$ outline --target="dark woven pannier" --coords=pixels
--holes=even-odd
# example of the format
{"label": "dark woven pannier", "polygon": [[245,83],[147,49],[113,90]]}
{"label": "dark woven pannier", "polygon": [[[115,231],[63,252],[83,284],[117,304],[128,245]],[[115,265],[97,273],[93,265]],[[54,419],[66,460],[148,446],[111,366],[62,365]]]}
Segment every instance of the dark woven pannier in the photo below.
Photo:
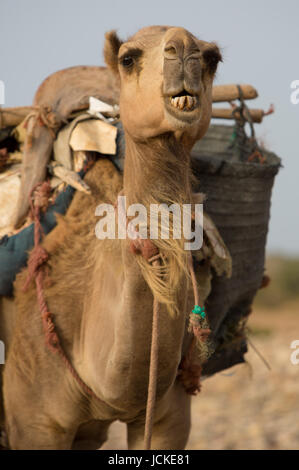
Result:
{"label": "dark woven pannier", "polygon": [[238,363],[244,362],[244,355],[247,350],[245,328],[246,319],[250,313],[253,300],[263,280],[266,242],[270,216],[271,196],[273,183],[280,166],[280,159],[273,153],[263,150],[264,163],[243,161],[235,150],[233,144],[235,133],[233,126],[219,125],[212,125],[204,139],[196,143],[192,153],[192,166],[198,182],[197,190],[206,193],[205,210],[211,217],[221,234],[232,257],[232,275],[230,279],[213,276],[212,290],[206,304],[216,346],[215,352],[205,366],[204,373],[209,375]]}

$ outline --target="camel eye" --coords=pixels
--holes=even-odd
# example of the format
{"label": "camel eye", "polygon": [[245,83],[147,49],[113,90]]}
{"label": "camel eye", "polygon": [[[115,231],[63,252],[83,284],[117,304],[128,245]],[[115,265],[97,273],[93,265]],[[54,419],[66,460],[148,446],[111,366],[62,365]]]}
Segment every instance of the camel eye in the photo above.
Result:
{"label": "camel eye", "polygon": [[126,56],[122,58],[121,62],[123,66],[127,68],[132,66],[134,62],[133,58],[130,56]]}
{"label": "camel eye", "polygon": [[140,59],[142,55],[142,51],[140,48],[132,47],[131,48],[125,51],[119,58],[119,64],[123,67],[129,72],[133,71],[133,66],[138,65],[139,59]]}

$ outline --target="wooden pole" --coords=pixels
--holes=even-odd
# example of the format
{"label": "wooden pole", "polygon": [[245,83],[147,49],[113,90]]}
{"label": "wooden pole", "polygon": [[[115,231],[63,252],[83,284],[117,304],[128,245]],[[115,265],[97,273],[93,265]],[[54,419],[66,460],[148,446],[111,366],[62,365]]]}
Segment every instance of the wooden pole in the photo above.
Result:
{"label": "wooden pole", "polygon": [[[237,113],[236,113],[234,117],[233,113],[233,109],[216,108],[212,108],[212,117],[218,119],[232,119],[239,118],[241,114]],[[257,123],[261,123],[265,114],[263,110],[261,109],[251,109],[249,110],[252,121],[252,122]],[[246,113],[245,111],[245,115],[246,117]]]}
{"label": "wooden pole", "polygon": [[[25,119],[27,115],[36,108],[29,106],[23,106],[25,107],[0,108],[0,129],[7,127],[15,127],[21,123]],[[236,100],[239,96],[239,91],[236,84],[229,84],[227,85],[217,85],[213,86],[212,95],[213,102],[227,102]],[[250,85],[246,84],[240,85],[243,92],[243,96],[245,100],[250,100],[256,98],[258,94],[255,88]]]}
{"label": "wooden pole", "polygon": [[[212,96],[213,102],[220,102],[233,101],[239,98],[239,92],[238,88],[236,84],[230,84],[228,85],[217,85],[213,86],[212,92]],[[247,100],[255,99],[259,95],[256,89],[250,85],[246,84],[240,85],[243,94],[243,98]]]}
{"label": "wooden pole", "polygon": [[63,181],[70,185],[76,189],[87,194],[91,194],[91,190],[89,186],[84,182],[76,172],[67,169],[61,165],[60,165],[55,162],[51,162],[50,165],[50,169],[52,173]]}

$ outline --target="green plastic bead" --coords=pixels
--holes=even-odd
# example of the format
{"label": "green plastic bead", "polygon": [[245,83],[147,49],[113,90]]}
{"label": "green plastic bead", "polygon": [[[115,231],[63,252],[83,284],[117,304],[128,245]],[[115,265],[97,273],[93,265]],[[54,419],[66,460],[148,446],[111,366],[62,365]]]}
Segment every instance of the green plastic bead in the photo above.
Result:
{"label": "green plastic bead", "polygon": [[205,318],[205,313],[204,308],[201,307],[197,305],[195,305],[193,311],[192,309],[192,313],[199,315],[203,318]]}

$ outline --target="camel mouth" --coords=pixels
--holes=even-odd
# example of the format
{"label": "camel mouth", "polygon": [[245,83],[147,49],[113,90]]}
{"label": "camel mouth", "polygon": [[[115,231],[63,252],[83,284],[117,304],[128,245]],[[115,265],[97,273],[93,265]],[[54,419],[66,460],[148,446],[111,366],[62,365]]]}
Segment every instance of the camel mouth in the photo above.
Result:
{"label": "camel mouth", "polygon": [[198,96],[194,95],[190,93],[185,90],[182,90],[181,92],[175,95],[169,97],[169,102],[172,108],[175,108],[180,111],[188,112],[192,111],[199,106],[199,101]]}

